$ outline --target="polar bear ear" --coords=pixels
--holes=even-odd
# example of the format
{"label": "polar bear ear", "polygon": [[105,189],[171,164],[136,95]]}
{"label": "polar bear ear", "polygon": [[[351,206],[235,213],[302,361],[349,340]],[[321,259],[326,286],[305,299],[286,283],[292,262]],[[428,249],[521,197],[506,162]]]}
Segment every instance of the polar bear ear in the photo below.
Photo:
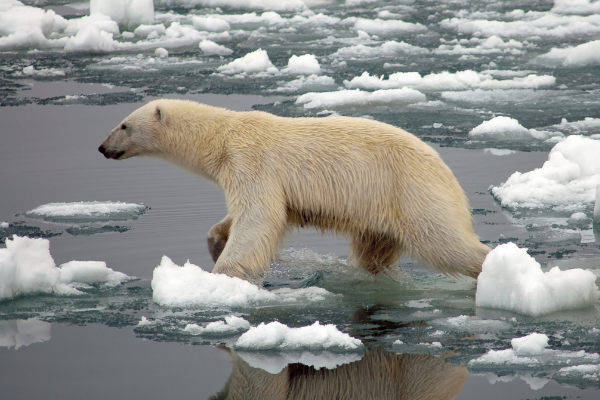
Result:
{"label": "polar bear ear", "polygon": [[165,117],[164,110],[162,110],[160,106],[157,105],[155,111],[155,116],[157,120],[163,122],[165,121]]}

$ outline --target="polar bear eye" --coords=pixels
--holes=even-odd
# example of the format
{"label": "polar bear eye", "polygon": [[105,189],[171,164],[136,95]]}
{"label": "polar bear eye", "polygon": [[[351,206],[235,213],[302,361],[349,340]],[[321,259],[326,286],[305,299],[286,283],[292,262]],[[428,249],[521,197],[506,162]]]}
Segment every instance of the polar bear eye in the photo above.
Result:
{"label": "polar bear eye", "polygon": [[126,130],[127,128],[126,124],[122,124],[121,127],[122,130]]}

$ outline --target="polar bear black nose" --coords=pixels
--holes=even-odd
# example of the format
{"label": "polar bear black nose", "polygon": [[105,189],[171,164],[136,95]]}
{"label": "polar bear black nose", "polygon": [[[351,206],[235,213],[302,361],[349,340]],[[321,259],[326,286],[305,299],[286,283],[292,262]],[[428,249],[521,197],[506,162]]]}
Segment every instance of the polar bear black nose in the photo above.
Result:
{"label": "polar bear black nose", "polygon": [[106,150],[104,146],[105,145],[100,145],[100,148],[99,146],[98,151],[104,155]]}

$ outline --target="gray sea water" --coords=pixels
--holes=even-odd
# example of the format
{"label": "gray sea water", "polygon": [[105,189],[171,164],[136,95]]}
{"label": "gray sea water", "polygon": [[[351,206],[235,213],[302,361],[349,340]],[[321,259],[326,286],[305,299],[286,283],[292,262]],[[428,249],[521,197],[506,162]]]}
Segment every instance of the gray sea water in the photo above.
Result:
{"label": "gray sea water", "polygon": [[[564,65],[539,60],[553,48],[572,47],[600,39],[600,23],[595,4],[584,1],[571,10],[551,1],[379,1],[311,2],[306,8],[280,5],[275,14],[265,1],[241,8],[237,2],[155,1],[155,23],[193,27],[193,16],[220,16],[230,24],[229,37],[210,37],[233,52],[229,56],[205,55],[196,41],[169,42],[159,36],[155,46],[99,51],[69,51],[31,46],[0,47],[0,221],[10,223],[0,231],[2,241],[14,235],[48,238],[56,265],[72,260],[103,260],[112,269],[140,278],[112,289],[89,288],[83,296],[35,295],[0,301],[0,389],[9,399],[68,398],[84,394],[89,398],[281,398],[270,391],[285,380],[291,398],[335,398],[334,387],[361,394],[354,384],[373,391],[373,398],[540,399],[569,398],[598,399],[600,393],[600,306],[536,317],[475,307],[475,280],[445,277],[405,258],[391,276],[374,277],[345,265],[348,249],[345,239],[305,229],[288,238],[263,285],[268,289],[316,286],[341,295],[323,302],[212,309],[165,308],[154,303],[150,283],[163,254],[182,266],[187,260],[210,272],[213,266],[204,234],[227,213],[220,189],[169,164],[153,159],[107,160],[96,150],[104,138],[130,111],[155,98],[183,98],[237,110],[262,110],[285,116],[325,117],[334,114],[371,118],[405,128],[433,146],[457,176],[472,205],[476,234],[492,247],[510,240],[528,249],[544,267],[599,269],[600,253],[591,226],[570,227],[565,216],[537,210],[532,213],[503,209],[489,192],[516,171],[526,172],[541,167],[554,143],[537,140],[472,140],[467,133],[495,115],[515,118],[523,127],[591,135],[600,134],[599,127],[556,128],[564,118],[569,122],[600,118],[599,63]],[[310,362],[297,363],[298,355],[273,352],[239,354],[228,347],[239,335],[190,336],[182,330],[190,323],[205,325],[231,314],[242,316],[253,325],[278,321],[294,328],[320,321],[361,340],[367,349],[334,369],[310,367]],[[23,213],[46,203],[106,200],[145,204],[145,214],[119,221],[62,223],[30,218]],[[417,72],[423,77],[448,71],[445,81],[432,76],[412,87],[426,98],[413,102],[391,94],[385,100],[350,102],[351,92],[338,103],[330,101],[342,90],[353,89],[349,82],[366,72],[387,82],[395,72]],[[551,352],[530,362],[493,364],[473,362],[491,350],[511,349],[510,340],[534,332],[547,334]],[[279,72],[220,73],[218,68],[262,48]],[[291,55],[314,55],[326,80],[284,72]],[[88,13],[85,6],[50,0],[44,2],[24,1],[27,6],[54,10],[70,21]],[[306,93],[325,93],[327,105],[310,108],[296,100]],[[457,83],[463,71],[473,71],[494,82],[490,89],[474,81]],[[589,365],[591,373],[566,373],[559,370],[573,365]],[[240,397],[233,396],[242,377],[252,389]],[[269,366],[284,364],[292,359],[283,376],[269,372]],[[344,359],[344,355],[316,354],[312,360]],[[157,46],[168,48],[169,56],[162,59],[153,54]],[[65,74],[22,72],[32,65],[35,71],[61,71]],[[140,41],[114,35],[117,44]],[[379,90],[373,86],[360,88],[361,94]],[[138,326],[143,316],[156,323]],[[582,207],[591,216],[592,204]],[[375,371],[378,381],[364,372]],[[514,79],[535,75],[526,82]]]}

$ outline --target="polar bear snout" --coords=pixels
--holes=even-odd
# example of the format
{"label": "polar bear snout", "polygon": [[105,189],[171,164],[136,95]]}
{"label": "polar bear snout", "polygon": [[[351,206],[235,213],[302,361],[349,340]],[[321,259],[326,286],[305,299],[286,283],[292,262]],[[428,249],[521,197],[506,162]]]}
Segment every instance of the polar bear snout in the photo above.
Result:
{"label": "polar bear snout", "polygon": [[104,155],[107,159],[118,159],[122,156],[124,155],[125,151],[118,151],[120,152],[107,150],[103,144],[98,148],[98,151]]}

